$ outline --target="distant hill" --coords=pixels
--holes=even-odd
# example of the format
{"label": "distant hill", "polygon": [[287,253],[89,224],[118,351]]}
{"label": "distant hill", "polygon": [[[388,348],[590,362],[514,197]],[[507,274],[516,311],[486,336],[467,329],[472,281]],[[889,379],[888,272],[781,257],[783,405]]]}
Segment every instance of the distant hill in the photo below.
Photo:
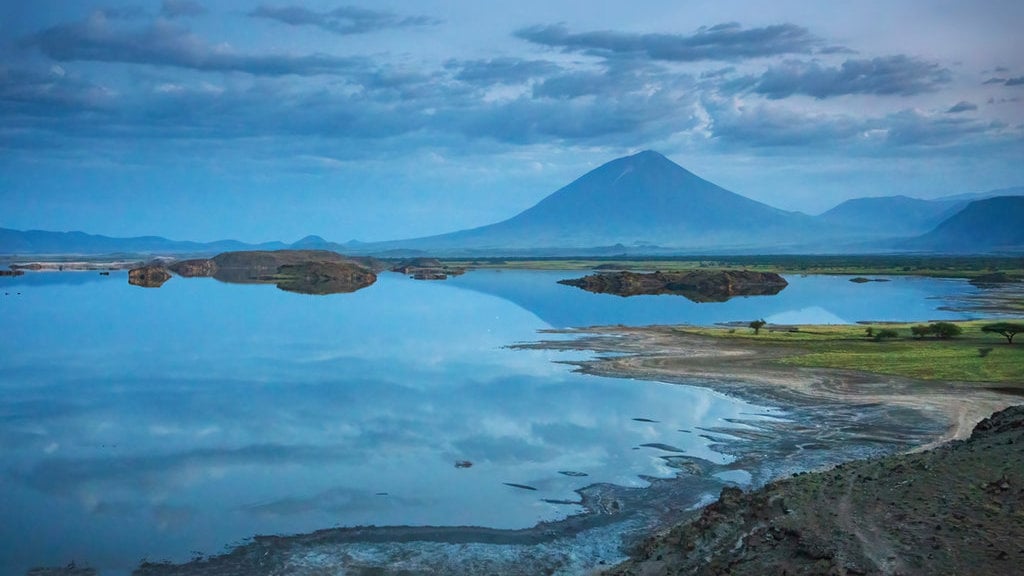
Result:
{"label": "distant hill", "polygon": [[862,234],[869,234],[873,236],[904,237],[914,236],[927,232],[967,204],[956,200],[925,200],[901,196],[888,196],[886,197],[867,197],[848,200],[817,216],[817,220],[832,227],[848,231],[851,235]]}
{"label": "distant hill", "polygon": [[985,253],[999,251],[1024,252],[1024,196],[1003,196],[971,202],[962,210],[941,223],[932,231],[904,243],[904,248],[937,252],[962,253]]}
{"label": "distant hill", "polygon": [[82,232],[57,232],[34,230],[22,231],[0,228],[0,254],[113,254],[117,253],[154,254],[211,253],[253,249],[274,250],[290,247],[282,242],[270,242],[258,244],[249,244],[233,240],[224,240],[206,243],[187,241],[178,241],[156,236],[149,236],[121,238],[89,234]]}
{"label": "distant hill", "polygon": [[967,203],[977,200],[1002,196],[1020,196],[1024,195],[1024,186],[1013,187],[993,190],[983,192],[956,194],[937,198],[938,201],[957,201]]}
{"label": "distant hill", "polygon": [[670,248],[680,251],[754,248],[769,249],[799,244],[819,227],[810,216],[777,209],[726,190],[693,174],[657,152],[647,151],[606,163],[553,193],[532,207],[507,220],[478,228],[430,237],[366,245],[370,249],[414,249],[430,251],[468,250],[473,251],[558,248],[565,250],[605,247],[635,248],[644,246]]}

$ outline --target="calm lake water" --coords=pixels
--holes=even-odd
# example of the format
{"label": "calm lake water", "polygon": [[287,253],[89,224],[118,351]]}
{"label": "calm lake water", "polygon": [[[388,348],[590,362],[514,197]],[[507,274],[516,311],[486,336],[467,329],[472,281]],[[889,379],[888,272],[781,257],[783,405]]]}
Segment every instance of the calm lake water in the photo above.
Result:
{"label": "calm lake water", "polygon": [[506,349],[508,344],[538,339],[538,329],[604,324],[711,323],[764,318],[770,322],[852,322],[860,320],[923,320],[965,317],[938,309],[950,295],[975,291],[962,281],[897,277],[886,283],[853,284],[845,277],[788,277],[791,285],[778,295],[699,304],[674,296],[631,297],[592,294],[554,282],[579,273],[479,270],[444,282],[421,282],[385,272],[374,286],[348,295],[306,296],[257,285],[228,285],[209,279],[173,279],[157,290],[128,286],[125,273],[40,273],[0,280],[0,359],[0,574],[22,574],[33,565],[89,564],[107,575],[127,573],[142,559],[184,561],[196,553],[211,554],[254,534],[282,534],[364,524],[527,526],[579,512],[578,507],[549,500],[579,500],[574,490],[599,481],[643,487],[642,476],[671,477],[660,450],[640,446],[660,443],[720,464],[729,459],[693,430],[740,419],[785,415],[701,388],[579,375],[555,361],[574,357],[560,352]]}

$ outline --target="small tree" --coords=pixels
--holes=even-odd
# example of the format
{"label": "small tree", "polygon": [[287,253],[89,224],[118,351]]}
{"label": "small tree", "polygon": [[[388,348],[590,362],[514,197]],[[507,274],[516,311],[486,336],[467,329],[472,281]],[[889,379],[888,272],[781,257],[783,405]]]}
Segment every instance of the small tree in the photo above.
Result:
{"label": "small tree", "polygon": [[874,333],[874,328],[872,327],[867,327],[865,330],[866,336],[870,338],[871,337],[873,337]]}
{"label": "small tree", "polygon": [[759,330],[768,323],[763,319],[758,320],[754,320],[749,323],[749,327],[754,330],[755,334],[759,334]]}
{"label": "small tree", "polygon": [[881,329],[876,331],[874,337],[874,341],[880,341],[887,338],[889,339],[898,338],[898,332],[893,329]]}
{"label": "small tree", "polygon": [[982,325],[981,331],[986,332],[997,333],[1006,338],[1009,344],[1012,344],[1014,336],[1020,332],[1024,332],[1024,324],[1007,322],[1000,322],[983,326]]}
{"label": "small tree", "polygon": [[926,325],[916,325],[911,327],[911,332],[913,336],[919,339],[923,339],[924,337],[932,332],[931,327]]}
{"label": "small tree", "polygon": [[936,323],[932,323],[929,327],[934,334],[939,338],[946,339],[962,334],[962,330],[958,325],[947,322],[938,322]]}

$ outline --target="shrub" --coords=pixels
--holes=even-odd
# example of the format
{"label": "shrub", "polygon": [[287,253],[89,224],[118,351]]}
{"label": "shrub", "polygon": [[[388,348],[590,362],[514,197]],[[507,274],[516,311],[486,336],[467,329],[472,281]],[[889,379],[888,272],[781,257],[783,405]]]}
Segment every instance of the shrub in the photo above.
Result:
{"label": "shrub", "polygon": [[911,332],[914,337],[921,339],[931,333],[931,327],[926,325],[916,325],[911,328]]}
{"label": "shrub", "polygon": [[947,322],[938,322],[936,323],[932,323],[929,327],[932,333],[934,333],[938,338],[947,339],[962,334],[962,330],[958,325]]}
{"label": "shrub", "polygon": [[899,335],[897,331],[893,329],[880,329],[874,333],[874,341],[880,341],[887,338],[890,339],[897,338]]}

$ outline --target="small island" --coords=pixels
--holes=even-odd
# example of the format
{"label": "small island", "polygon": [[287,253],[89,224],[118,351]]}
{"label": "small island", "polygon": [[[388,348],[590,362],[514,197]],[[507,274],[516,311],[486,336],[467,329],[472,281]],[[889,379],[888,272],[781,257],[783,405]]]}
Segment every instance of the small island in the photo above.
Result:
{"label": "small island", "polygon": [[560,280],[560,284],[575,286],[591,292],[616,294],[622,296],[672,294],[683,296],[695,302],[723,302],[737,296],[773,295],[778,293],[789,284],[786,280],[774,272],[760,272],[744,270],[691,270],[693,271],[640,273],[625,271],[595,274],[576,279]]}
{"label": "small island", "polygon": [[[154,264],[131,270],[129,274],[129,283],[145,286],[159,286],[171,277],[168,270],[182,277],[211,277],[227,283],[258,284],[275,284],[279,289],[292,292],[318,295],[353,292],[373,284],[377,279],[375,271],[381,267],[375,260],[362,258],[349,258],[335,252],[323,250],[280,250],[276,251],[244,251],[223,253],[209,259],[192,259],[175,262],[166,267]],[[162,280],[155,284],[156,279],[163,276]]]}

